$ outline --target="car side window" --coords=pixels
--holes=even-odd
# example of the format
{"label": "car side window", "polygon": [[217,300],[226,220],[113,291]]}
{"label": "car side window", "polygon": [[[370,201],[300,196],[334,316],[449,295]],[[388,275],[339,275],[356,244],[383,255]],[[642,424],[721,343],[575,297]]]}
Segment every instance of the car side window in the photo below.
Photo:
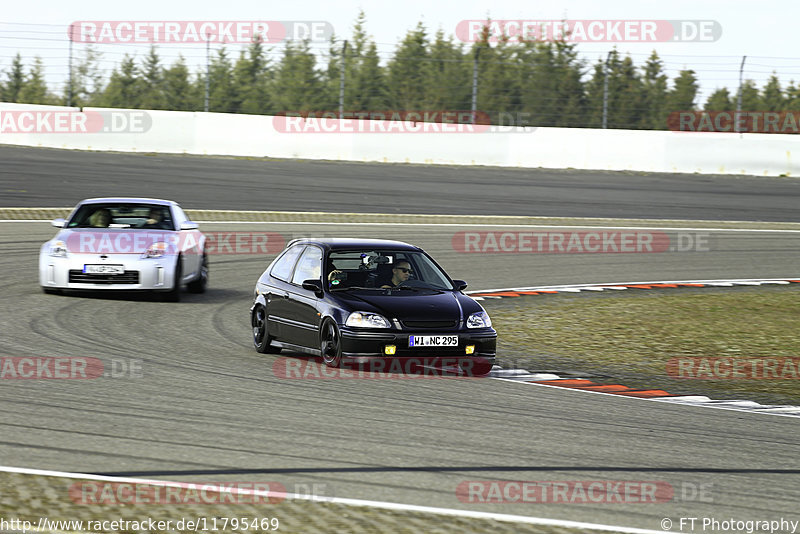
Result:
{"label": "car side window", "polygon": [[290,278],[297,259],[305,247],[303,246],[294,246],[286,251],[277,261],[271,269],[270,274],[274,277],[287,282]]}
{"label": "car side window", "polygon": [[292,278],[292,283],[298,285],[302,285],[302,282],[308,279],[315,279],[320,280],[321,274],[322,250],[314,246],[309,246],[303,253],[298,262]]}

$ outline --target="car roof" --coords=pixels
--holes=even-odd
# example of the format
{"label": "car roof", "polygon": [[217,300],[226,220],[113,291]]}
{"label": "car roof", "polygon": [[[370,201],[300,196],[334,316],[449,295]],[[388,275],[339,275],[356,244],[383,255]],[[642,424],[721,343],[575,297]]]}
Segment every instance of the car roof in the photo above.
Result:
{"label": "car roof", "polygon": [[177,204],[176,202],[168,200],[151,198],[123,197],[100,197],[96,198],[85,199],[79,202],[80,205],[84,204],[107,203],[129,203],[152,204],[168,206]]}
{"label": "car roof", "polygon": [[387,249],[417,251],[421,250],[419,247],[400,241],[377,239],[349,238],[300,238],[290,241],[286,247],[301,243],[306,244],[314,244],[322,246],[325,249],[333,251],[338,250],[347,250],[356,248]]}

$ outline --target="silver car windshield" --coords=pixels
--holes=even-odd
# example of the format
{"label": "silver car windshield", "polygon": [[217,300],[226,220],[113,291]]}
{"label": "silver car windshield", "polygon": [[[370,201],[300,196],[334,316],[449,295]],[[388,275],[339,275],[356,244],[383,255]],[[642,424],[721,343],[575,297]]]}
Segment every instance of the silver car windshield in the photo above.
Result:
{"label": "silver car windshield", "polygon": [[332,251],[329,255],[325,273],[326,278],[332,283],[331,289],[352,287],[399,288],[405,287],[444,290],[454,289],[446,274],[424,253],[404,250],[359,249]]}
{"label": "silver car windshield", "polygon": [[81,205],[66,225],[67,228],[119,228],[156,230],[176,230],[169,206],[153,204],[94,203]]}

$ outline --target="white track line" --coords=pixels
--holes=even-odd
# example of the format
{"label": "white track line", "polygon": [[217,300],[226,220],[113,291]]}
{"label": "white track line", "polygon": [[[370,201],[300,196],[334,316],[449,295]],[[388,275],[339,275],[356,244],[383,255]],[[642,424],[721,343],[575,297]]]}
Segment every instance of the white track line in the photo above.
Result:
{"label": "white track line", "polygon": [[[632,534],[663,534],[663,530],[653,530],[573,521],[474,511],[367,500],[294,494],[277,494],[273,492],[216,486],[205,483],[201,485],[206,491],[253,495],[268,497],[282,496],[288,499],[305,500],[353,506],[359,506],[391,510],[415,512],[522,523],[546,526],[616,532]],[[4,466],[0,466],[0,472],[14,473],[53,477],[135,484],[143,484],[155,486],[185,488],[199,486],[191,483],[107,476]]]}
{"label": "white track line", "polygon": [[[339,226],[423,226],[446,227],[505,228],[525,228],[542,229],[553,228],[576,229],[621,230],[650,230],[673,231],[739,232],[772,233],[800,233],[800,229],[772,229],[732,228],[671,227],[649,226],[602,226],[543,224],[497,224],[475,223],[415,223],[393,222],[324,222],[316,221],[312,222],[288,221],[217,221],[194,221],[200,224],[209,225],[213,224],[274,225],[310,225]],[[36,219],[32,220],[15,219],[13,220],[0,220],[0,223],[50,223],[49,220]]]}

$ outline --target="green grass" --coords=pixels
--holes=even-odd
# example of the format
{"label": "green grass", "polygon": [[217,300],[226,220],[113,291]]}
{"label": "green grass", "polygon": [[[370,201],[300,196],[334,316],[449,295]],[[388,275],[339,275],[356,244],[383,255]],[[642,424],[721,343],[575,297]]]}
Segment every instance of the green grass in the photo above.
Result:
{"label": "green grass", "polygon": [[773,403],[800,403],[800,379],[726,379],[706,380],[673,378],[668,375],[666,365],[671,358],[685,357],[772,358],[800,358],[800,286],[714,289],[629,290],[612,293],[542,295],[484,302],[499,334],[498,361],[505,367],[575,372],[594,376],[598,382],[618,381],[631,387],[660,388],[676,394],[695,393],[720,398],[742,398]]}

